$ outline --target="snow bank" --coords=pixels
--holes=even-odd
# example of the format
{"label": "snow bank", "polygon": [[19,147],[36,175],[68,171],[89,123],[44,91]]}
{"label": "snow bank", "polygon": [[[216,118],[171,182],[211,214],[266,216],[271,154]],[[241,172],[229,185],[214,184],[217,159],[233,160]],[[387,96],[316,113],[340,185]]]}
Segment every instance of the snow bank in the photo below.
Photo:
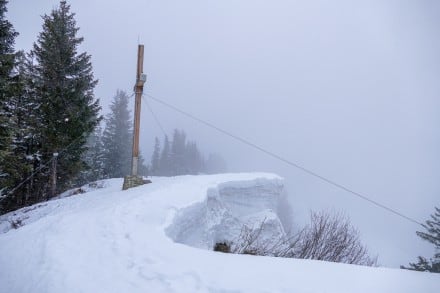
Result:
{"label": "snow bank", "polygon": [[258,239],[268,244],[273,243],[274,245],[284,239],[286,235],[282,225],[276,212],[281,196],[283,188],[282,180],[276,178],[272,179],[260,178],[246,181],[234,181],[222,183],[215,187],[208,189],[206,199],[178,211],[172,223],[167,229],[167,233],[174,241],[200,248],[212,250],[216,243],[222,243],[235,244],[239,239],[243,227],[247,227],[251,230],[261,230]]}
{"label": "snow bank", "polygon": [[[65,212],[64,206],[71,204],[69,200],[65,201],[60,200],[60,199],[76,195],[80,196],[82,194],[90,192],[99,189],[107,187],[113,182],[115,182],[115,179],[110,179],[108,180],[102,180],[90,183],[78,188],[73,189],[65,192],[47,202],[39,203],[32,206],[26,207],[10,213],[0,216],[0,233],[5,233],[12,229],[17,229],[23,226],[36,221],[44,217],[59,212]],[[117,178],[116,181],[120,181]]]}
{"label": "snow bank", "polygon": [[172,178],[153,178],[153,183],[121,192],[122,179],[109,180],[105,188],[48,202],[29,211],[19,210],[15,216],[28,216],[25,225],[0,234],[0,292],[42,292],[46,293],[101,292],[111,293],[125,292],[327,292],[386,293],[390,292],[409,293],[417,292],[438,293],[440,286],[440,275],[393,269],[365,267],[316,261],[228,254],[193,247],[186,244],[210,249],[214,241],[228,237],[236,232],[237,225],[266,217],[276,225],[270,231],[282,226],[276,221],[275,204],[270,198],[278,197],[282,182],[278,176],[270,174],[224,174],[207,176],[184,176]]}

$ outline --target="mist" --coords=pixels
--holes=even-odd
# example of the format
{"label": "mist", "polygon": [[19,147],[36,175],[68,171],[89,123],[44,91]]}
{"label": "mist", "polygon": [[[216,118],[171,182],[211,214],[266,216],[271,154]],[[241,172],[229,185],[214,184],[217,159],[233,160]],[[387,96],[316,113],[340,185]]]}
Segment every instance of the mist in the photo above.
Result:
{"label": "mist", "polygon": [[[167,135],[171,135],[174,128],[184,129],[190,139],[195,139],[204,152],[219,153],[227,160],[230,172],[253,171],[274,172],[284,177],[293,211],[294,222],[300,225],[306,221],[310,210],[324,209],[342,211],[349,215],[371,252],[378,254],[380,264],[393,267],[406,264],[420,255],[432,255],[432,247],[418,239],[415,233],[420,227],[305,173],[184,116],[148,98],[151,95],[216,126],[349,188],[421,222],[439,205],[440,183],[440,133],[437,128],[440,123],[440,3],[433,1],[231,1],[129,1],[72,1],[70,3],[80,29],[79,35],[84,37],[83,50],[91,54],[95,77],[100,80],[94,93],[101,101],[104,114],[108,112],[108,105],[118,88],[131,93],[135,80],[137,43],[145,44],[144,72],[148,75],[142,109],[141,148],[145,158],[150,158],[155,136],[162,138],[164,134],[146,106],[147,100]],[[37,1],[11,0],[8,17],[20,35],[16,39],[16,49],[30,50],[41,29],[41,16],[58,5],[58,1]]]}

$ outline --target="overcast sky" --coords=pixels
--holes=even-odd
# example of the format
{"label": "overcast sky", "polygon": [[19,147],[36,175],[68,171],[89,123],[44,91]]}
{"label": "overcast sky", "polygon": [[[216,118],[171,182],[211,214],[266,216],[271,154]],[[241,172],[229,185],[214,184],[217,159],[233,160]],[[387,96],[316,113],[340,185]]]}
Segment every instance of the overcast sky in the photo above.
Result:
{"label": "overcast sky", "polygon": [[[440,206],[440,1],[373,1],[190,0],[184,1],[72,1],[71,5],[84,40],[81,49],[91,53],[95,76],[99,81],[95,93],[101,100],[105,113],[117,88],[131,93],[135,79],[135,66],[138,41],[145,44],[144,70],[148,77],[145,92],[163,100],[333,180],[420,221],[425,221],[435,205]],[[182,128],[207,152],[219,152],[225,157],[232,171],[272,171],[285,177],[293,207],[295,222],[304,223],[310,209],[332,209],[345,211],[359,229],[370,250],[378,254],[380,263],[389,266],[398,266],[414,260],[418,254],[432,254],[431,247],[420,241],[414,233],[419,227],[273,159],[151,101],[151,105],[167,134],[175,128]],[[58,1],[40,0],[10,0],[8,17],[20,35],[16,41],[16,49],[29,50],[41,29],[41,16],[58,5]],[[144,104],[142,110],[141,147],[146,157],[150,157],[154,136],[163,136],[161,131]]]}

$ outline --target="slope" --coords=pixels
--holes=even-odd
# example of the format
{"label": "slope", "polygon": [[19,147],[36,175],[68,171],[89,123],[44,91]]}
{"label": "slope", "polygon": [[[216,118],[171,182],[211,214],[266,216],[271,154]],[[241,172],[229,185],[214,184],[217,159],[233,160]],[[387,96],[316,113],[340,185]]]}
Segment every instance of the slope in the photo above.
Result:
{"label": "slope", "polygon": [[[180,223],[185,226],[191,214],[181,212],[209,201],[210,194],[222,186],[260,186],[267,184],[282,186],[282,181],[276,174],[230,174],[203,176],[186,176],[170,178],[155,178],[151,184],[121,192],[122,179],[106,180],[104,188],[48,202],[44,204],[3,216],[0,220],[22,219],[23,226],[0,234],[0,292],[339,292],[437,292],[440,287],[440,275],[415,272],[394,269],[365,267],[316,261],[224,254],[190,246],[194,237],[184,237],[177,243],[176,235],[183,236],[183,231],[173,235]],[[208,248],[214,236],[196,239],[199,247]],[[194,226],[188,225],[193,229],[199,227],[202,232],[214,231],[206,228],[214,225],[205,226],[196,221]],[[246,209],[233,209],[236,214],[242,214],[254,205],[249,201]],[[195,213],[192,220],[199,220],[210,215]],[[198,235],[190,231],[187,235]],[[206,223],[213,219],[206,218]]]}

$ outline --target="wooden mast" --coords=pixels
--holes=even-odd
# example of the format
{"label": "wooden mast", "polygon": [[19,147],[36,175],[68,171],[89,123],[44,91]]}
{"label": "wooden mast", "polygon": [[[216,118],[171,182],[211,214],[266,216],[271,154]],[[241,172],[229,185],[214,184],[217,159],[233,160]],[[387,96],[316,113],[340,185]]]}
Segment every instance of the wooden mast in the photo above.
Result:
{"label": "wooden mast", "polygon": [[131,176],[138,176],[139,147],[139,142],[140,122],[141,102],[143,91],[144,84],[146,80],[146,76],[143,72],[144,47],[144,45],[138,45],[137,69],[136,78],[136,83],[134,88],[135,92],[135,104],[134,117],[133,138],[132,161]]}

